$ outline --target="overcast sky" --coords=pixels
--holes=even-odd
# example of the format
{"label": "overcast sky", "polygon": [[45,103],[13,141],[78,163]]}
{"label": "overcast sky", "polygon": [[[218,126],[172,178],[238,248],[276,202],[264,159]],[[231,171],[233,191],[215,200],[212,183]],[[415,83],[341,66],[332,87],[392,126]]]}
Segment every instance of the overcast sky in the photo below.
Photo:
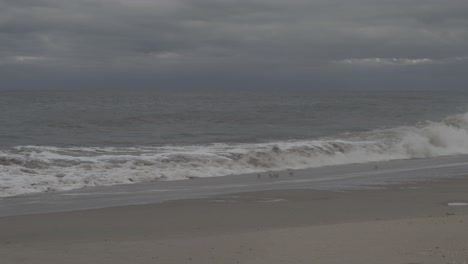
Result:
{"label": "overcast sky", "polygon": [[468,0],[235,0],[0,0],[0,89],[31,89],[139,87],[148,88],[214,88],[245,89],[294,88],[317,89],[431,89],[468,88]]}

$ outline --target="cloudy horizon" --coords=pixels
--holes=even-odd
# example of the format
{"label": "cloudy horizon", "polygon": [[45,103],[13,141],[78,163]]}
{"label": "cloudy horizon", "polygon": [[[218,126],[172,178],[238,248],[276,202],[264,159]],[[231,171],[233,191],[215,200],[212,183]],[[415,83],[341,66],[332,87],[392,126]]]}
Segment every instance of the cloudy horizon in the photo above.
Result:
{"label": "cloudy horizon", "polygon": [[405,1],[401,0],[316,0],[312,1],[298,0],[285,1],[273,0],[201,0],[197,1],[179,0],[84,0],[80,1],[62,0],[0,0],[0,90],[26,89],[107,88],[111,87],[150,88],[158,87],[169,88],[239,88],[243,87],[265,89],[271,87],[280,88],[381,89],[388,88],[411,89],[463,89],[468,79],[468,2],[459,0],[440,1],[430,0]]}

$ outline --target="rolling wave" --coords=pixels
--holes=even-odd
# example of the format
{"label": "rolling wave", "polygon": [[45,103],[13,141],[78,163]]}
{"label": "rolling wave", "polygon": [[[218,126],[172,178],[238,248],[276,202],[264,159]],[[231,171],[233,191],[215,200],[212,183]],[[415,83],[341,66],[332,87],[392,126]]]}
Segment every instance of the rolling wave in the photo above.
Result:
{"label": "rolling wave", "polygon": [[219,144],[185,146],[135,147],[71,147],[63,148],[47,146],[21,146],[0,150],[0,197],[11,196],[28,193],[75,189],[85,187],[165,180],[177,180],[198,177],[208,177],[289,169],[301,169],[314,167],[399,159],[424,158],[449,155],[468,154],[468,113],[448,117],[439,122],[424,121],[414,126],[409,126],[377,130],[356,134],[345,134],[335,138],[325,138],[314,140],[290,141],[250,144]]}

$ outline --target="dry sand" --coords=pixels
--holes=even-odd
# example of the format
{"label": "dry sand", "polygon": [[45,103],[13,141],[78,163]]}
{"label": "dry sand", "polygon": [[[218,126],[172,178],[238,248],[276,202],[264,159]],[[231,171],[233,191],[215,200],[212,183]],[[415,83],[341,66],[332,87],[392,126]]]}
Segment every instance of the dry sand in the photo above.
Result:
{"label": "dry sand", "polygon": [[203,199],[167,202],[160,204],[140,205],[70,212],[17,216],[0,218],[0,263],[10,264],[17,263],[178,263],[257,263],[343,263],[347,264],[382,263],[443,263],[468,263],[468,206],[449,207],[448,202],[468,202],[468,177],[437,182],[392,186],[387,189],[361,190],[341,192],[302,190],[286,190],[248,193]]}

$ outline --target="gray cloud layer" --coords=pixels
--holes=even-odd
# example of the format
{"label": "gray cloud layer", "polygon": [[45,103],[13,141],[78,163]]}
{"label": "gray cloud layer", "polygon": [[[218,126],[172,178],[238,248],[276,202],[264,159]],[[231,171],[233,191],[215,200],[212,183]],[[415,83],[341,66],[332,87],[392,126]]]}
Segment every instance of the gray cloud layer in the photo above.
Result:
{"label": "gray cloud layer", "polygon": [[365,85],[374,85],[392,80],[392,85],[417,85],[421,87],[446,85],[463,86],[467,80],[465,76],[468,69],[468,1],[464,0],[340,0],[250,0],[54,0],[0,0],[0,88],[11,89],[15,86],[29,86],[46,87],[52,85],[73,86],[73,84],[102,86],[129,85],[140,79],[137,85],[146,86],[160,85],[225,86],[227,82],[237,85],[248,83],[254,86],[282,85],[358,87]]}

